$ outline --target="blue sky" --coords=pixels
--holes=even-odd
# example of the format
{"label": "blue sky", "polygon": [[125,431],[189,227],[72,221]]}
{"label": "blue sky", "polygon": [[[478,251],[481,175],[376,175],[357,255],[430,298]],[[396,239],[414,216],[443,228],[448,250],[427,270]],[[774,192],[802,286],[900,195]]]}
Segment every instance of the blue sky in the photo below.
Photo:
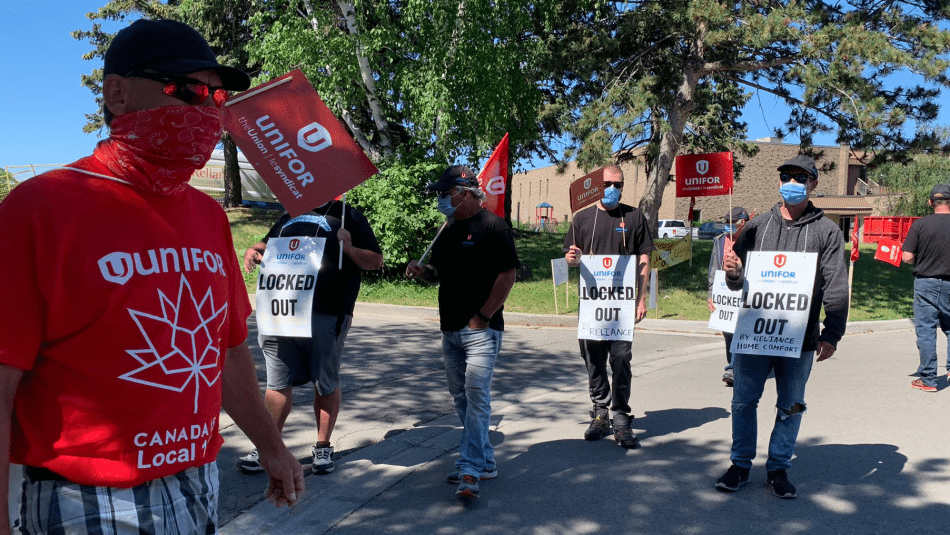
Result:
{"label": "blue sky", "polygon": [[[99,139],[96,135],[82,133],[86,113],[96,111],[92,94],[80,84],[80,75],[102,65],[98,60],[86,61],[80,56],[92,49],[90,44],[72,38],[69,32],[79,29],[90,29],[92,23],[84,16],[102,5],[104,0],[52,0],[40,2],[11,2],[0,0],[0,70],[6,77],[0,85],[0,121],[5,127],[5,134],[0,145],[0,167],[68,163],[89,154]],[[748,138],[755,139],[769,136],[774,128],[783,124],[787,109],[764,92],[752,98],[742,118],[749,123]],[[941,124],[950,124],[950,94],[941,98]],[[834,144],[833,136],[825,136],[815,140],[817,144]],[[106,31],[116,31],[126,23],[105,24]],[[528,169],[547,164],[543,162],[524,163]],[[786,142],[798,142],[795,138],[788,137]]]}

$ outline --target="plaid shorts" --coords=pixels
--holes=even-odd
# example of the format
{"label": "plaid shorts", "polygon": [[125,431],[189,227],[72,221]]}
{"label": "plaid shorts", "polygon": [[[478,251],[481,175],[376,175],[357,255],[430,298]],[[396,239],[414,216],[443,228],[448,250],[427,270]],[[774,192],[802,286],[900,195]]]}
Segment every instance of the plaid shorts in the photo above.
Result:
{"label": "plaid shorts", "polygon": [[27,472],[24,477],[20,517],[14,524],[14,531],[23,534],[74,534],[81,535],[112,534],[121,535],[146,533],[160,535],[217,534],[217,499],[219,483],[217,464],[212,462],[202,466],[194,467],[164,478],[153,480],[131,488],[104,487],[81,485],[61,480],[32,480]]}

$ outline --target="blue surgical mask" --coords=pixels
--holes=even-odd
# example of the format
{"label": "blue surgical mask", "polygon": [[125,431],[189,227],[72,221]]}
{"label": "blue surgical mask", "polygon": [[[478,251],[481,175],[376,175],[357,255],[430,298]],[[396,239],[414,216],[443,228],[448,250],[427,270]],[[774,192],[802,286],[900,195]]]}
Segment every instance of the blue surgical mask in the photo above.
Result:
{"label": "blue surgical mask", "polygon": [[780,186],[780,193],[786,204],[796,205],[802,202],[808,198],[808,191],[806,185],[794,181],[790,181]]}
{"label": "blue surgical mask", "polygon": [[447,217],[452,217],[456,211],[456,207],[452,205],[452,197],[445,197],[439,196],[437,206],[437,210]]}
{"label": "blue surgical mask", "polygon": [[601,201],[604,207],[608,209],[612,209],[618,206],[621,195],[621,190],[617,188],[611,187],[605,188],[605,193],[604,197]]}

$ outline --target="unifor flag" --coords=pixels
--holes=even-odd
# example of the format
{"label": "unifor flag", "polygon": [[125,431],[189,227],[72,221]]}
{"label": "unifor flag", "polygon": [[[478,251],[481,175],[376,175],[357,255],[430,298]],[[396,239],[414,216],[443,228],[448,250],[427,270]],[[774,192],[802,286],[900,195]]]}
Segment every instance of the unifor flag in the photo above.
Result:
{"label": "unifor flag", "polygon": [[851,254],[850,258],[851,262],[856,262],[859,256],[858,237],[858,228],[857,221],[855,221],[852,227],[851,246],[852,244]]}
{"label": "unifor flag", "polygon": [[294,71],[244,92],[226,101],[223,123],[226,130],[290,215],[295,217],[335,199],[379,171],[324,103],[301,71]]}
{"label": "unifor flag", "polygon": [[480,187],[486,194],[486,199],[483,203],[483,207],[504,219],[504,207],[506,184],[508,173],[509,139],[507,132],[477,176]]}
{"label": "unifor flag", "polygon": [[896,266],[899,266],[901,262],[901,242],[899,241],[886,238],[878,238],[878,247],[874,257],[877,260],[881,260]]}
{"label": "unifor flag", "polygon": [[675,173],[676,197],[718,196],[730,194],[733,186],[733,155],[730,151],[721,153],[695,154],[677,156]]}

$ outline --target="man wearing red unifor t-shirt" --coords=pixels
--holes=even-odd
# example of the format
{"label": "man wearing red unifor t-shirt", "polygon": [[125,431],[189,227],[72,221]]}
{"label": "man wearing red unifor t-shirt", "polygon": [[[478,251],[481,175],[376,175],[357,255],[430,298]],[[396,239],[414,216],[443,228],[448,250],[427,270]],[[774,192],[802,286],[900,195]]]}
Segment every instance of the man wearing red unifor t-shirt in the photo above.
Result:
{"label": "man wearing red unifor t-shirt", "polygon": [[243,72],[218,64],[210,47],[195,30],[179,22],[139,20],[117,33],[105,56],[103,88],[104,114],[111,133],[88,157],[19,184],[0,205],[0,241],[9,260],[0,287],[0,452],[0,532],[9,533],[7,478],[11,461],[25,466],[19,529],[24,533],[216,533],[218,476],[215,458],[223,442],[218,430],[221,406],[261,451],[261,462],[271,479],[265,495],[277,505],[294,504],[303,494],[303,468],[284,445],[263,404],[246,338],[250,307],[225,214],[213,199],[187,185],[190,175],[208,161],[221,133],[220,108],[230,90],[247,90],[250,80]]}

